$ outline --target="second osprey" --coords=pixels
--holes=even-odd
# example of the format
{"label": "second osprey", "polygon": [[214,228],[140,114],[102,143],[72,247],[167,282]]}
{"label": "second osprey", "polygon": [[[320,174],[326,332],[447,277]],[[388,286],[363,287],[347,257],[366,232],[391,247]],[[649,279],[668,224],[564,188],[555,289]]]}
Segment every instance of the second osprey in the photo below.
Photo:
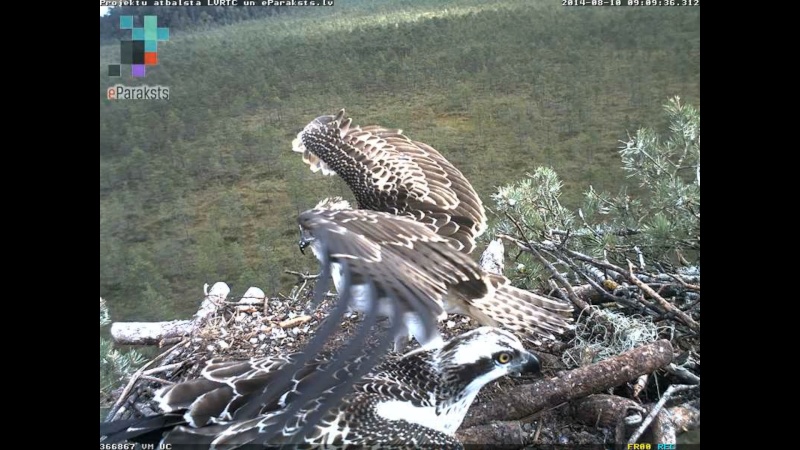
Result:
{"label": "second osprey", "polygon": [[[312,211],[301,214],[301,250],[309,244],[323,266],[330,262],[336,290],[342,292],[344,282],[340,260],[344,259],[353,264],[364,261],[366,273],[352,273],[350,302],[353,309],[363,311],[374,302],[379,302],[379,311],[392,310],[375,295],[366,295],[366,284],[362,279],[368,271],[370,279],[394,278],[393,285],[408,283],[417,290],[432,283],[438,287],[415,300],[403,295],[393,297],[403,311],[420,312],[407,305],[420,301],[434,317],[424,317],[404,312],[401,319],[410,335],[425,345],[435,345],[440,339],[435,327],[419,325],[422,318],[427,325],[441,319],[444,312],[468,315],[482,325],[507,327],[538,343],[538,337],[549,337],[568,329],[572,309],[570,305],[513,287],[505,276],[486,273],[469,257],[447,256],[447,263],[429,258],[452,248],[468,254],[475,248],[475,238],[485,231],[487,219],[480,198],[461,172],[429,145],[409,139],[399,131],[376,126],[357,127],[342,109],[338,114],[317,117],[304,128],[293,142],[293,151],[300,153],[313,172],[321,171],[327,175],[338,174],[350,186],[361,210],[351,211],[348,204],[340,199],[325,199]],[[352,237],[347,239],[331,239],[325,232],[329,230]],[[400,336],[396,336],[395,348],[398,352],[404,345]]]}
{"label": "second osprey", "polygon": [[378,126],[361,127],[353,124],[343,108],[338,114],[317,117],[304,128],[293,142],[293,151],[303,154],[303,159],[313,172],[321,171],[325,175],[338,174],[350,187],[360,208],[408,217],[427,225],[439,235],[449,238],[456,248],[468,254],[475,249],[475,239],[487,229],[487,218],[480,198],[461,172],[429,145],[409,139],[398,129],[389,129]]}

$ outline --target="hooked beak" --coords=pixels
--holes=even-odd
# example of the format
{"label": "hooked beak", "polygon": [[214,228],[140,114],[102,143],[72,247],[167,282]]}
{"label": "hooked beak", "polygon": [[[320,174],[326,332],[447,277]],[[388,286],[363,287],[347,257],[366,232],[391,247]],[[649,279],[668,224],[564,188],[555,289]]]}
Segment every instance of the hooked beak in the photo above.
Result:
{"label": "hooked beak", "polygon": [[517,369],[514,373],[510,374],[513,376],[518,377],[522,375],[527,375],[538,374],[541,369],[539,358],[534,354],[527,351],[523,353]]}
{"label": "hooked beak", "polygon": [[302,254],[304,255],[304,249],[309,245],[309,241],[303,238],[301,238],[298,243],[299,248]]}

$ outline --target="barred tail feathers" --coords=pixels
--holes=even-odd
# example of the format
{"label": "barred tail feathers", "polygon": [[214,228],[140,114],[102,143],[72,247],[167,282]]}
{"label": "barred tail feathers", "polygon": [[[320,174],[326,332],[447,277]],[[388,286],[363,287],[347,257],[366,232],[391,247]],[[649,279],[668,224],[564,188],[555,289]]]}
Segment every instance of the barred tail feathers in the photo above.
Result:
{"label": "barred tail feathers", "polygon": [[559,334],[572,328],[572,306],[567,303],[547,298],[538,294],[511,286],[506,278],[501,276],[493,276],[492,281],[496,288],[492,294],[470,301],[472,308],[479,310],[482,314],[503,326],[527,338],[537,344],[541,343],[540,338],[556,339],[554,334]]}

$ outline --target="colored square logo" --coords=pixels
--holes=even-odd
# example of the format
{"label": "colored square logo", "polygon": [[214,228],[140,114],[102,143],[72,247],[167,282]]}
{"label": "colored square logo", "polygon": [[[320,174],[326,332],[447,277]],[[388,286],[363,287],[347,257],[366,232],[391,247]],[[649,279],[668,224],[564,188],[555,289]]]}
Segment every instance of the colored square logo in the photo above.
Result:
{"label": "colored square logo", "polygon": [[133,27],[133,16],[120,16],[120,29],[132,29]]}
{"label": "colored square logo", "polygon": [[131,73],[132,77],[140,78],[145,76],[145,65],[143,64],[135,64],[131,65]]}
{"label": "colored square logo", "polygon": [[120,41],[120,65],[109,65],[108,70],[109,76],[120,76],[121,70],[121,64],[131,65],[131,76],[136,77],[145,77],[145,66],[154,66],[158,64],[158,41],[169,41],[169,29],[165,27],[158,27],[158,20],[156,15],[148,15],[143,17],[143,27],[134,27],[134,16],[120,16],[120,30],[131,30],[131,39]]}

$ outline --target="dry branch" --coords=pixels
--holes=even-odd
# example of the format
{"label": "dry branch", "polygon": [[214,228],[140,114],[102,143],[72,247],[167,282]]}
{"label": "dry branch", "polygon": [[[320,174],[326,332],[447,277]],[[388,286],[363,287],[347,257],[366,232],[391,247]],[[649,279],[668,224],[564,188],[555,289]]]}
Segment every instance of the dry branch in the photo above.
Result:
{"label": "dry branch", "polygon": [[581,312],[590,308],[590,305],[576,295],[570,283],[565,280],[558,270],[537,251],[533,245],[527,238],[520,224],[507,211],[505,215],[515,226],[524,239],[527,246],[527,250],[546,267],[549,269],[553,276],[567,292],[567,296]]}
{"label": "dry branch", "polygon": [[645,293],[656,300],[662,308],[663,307],[667,312],[674,314],[680,321],[687,325],[693,330],[699,332],[701,326],[686,314],[664,299],[650,287],[638,279],[633,272],[632,263],[629,262],[629,270],[628,274],[629,281],[637,286]]}
{"label": "dry branch", "polygon": [[168,350],[149,361],[140,368],[133,374],[115,403],[111,408],[107,416],[106,421],[112,421],[117,419],[117,415],[121,412],[121,407],[126,400],[131,391],[141,376],[146,372],[148,367],[165,358],[181,346],[184,343],[182,342],[175,345]]}
{"label": "dry branch", "polygon": [[[509,235],[500,235],[500,237],[516,244],[518,248],[532,255],[553,272],[554,276],[567,291],[571,300],[575,302],[575,296],[570,291],[570,287],[564,284],[550,262],[541,255],[540,251],[547,253],[575,270],[575,266],[570,258],[589,264],[607,271],[612,275],[619,277],[620,281],[626,281],[637,287],[644,293],[655,300],[655,304],[640,298],[640,302],[650,309],[658,312],[662,309],[688,326],[694,331],[699,331],[700,327],[699,323],[675,306],[667,301],[648,285],[639,278],[644,276],[633,274],[633,265],[629,261],[629,269],[625,270],[606,261],[602,261],[569,249],[557,247],[553,244],[533,243],[526,239],[521,227],[510,215],[506,214],[509,219],[513,222],[524,239],[520,239]],[[677,277],[668,274],[664,277],[674,280],[684,289],[699,290],[700,285],[691,285]],[[565,254],[563,258],[555,256],[551,253]],[[577,301],[576,306],[583,309]]]}
{"label": "dry branch", "polygon": [[700,378],[685,367],[678,366],[674,363],[669,365],[664,369],[670,374],[674,375],[684,384],[690,384],[695,385],[700,384]]}
{"label": "dry branch", "polygon": [[289,270],[284,270],[284,273],[295,275],[298,279],[298,284],[299,284],[304,281],[315,280],[319,278],[320,274],[311,275],[307,273],[303,273],[295,271]]}
{"label": "dry branch", "polygon": [[206,296],[197,312],[191,320],[179,320],[160,322],[115,322],[111,325],[110,332],[113,340],[116,344],[131,345],[157,345],[162,346],[188,335],[197,327],[214,314],[223,303],[231,289],[224,283],[215,283],[211,290],[206,292]]}
{"label": "dry branch", "polygon": [[115,343],[127,345],[158,345],[165,340],[169,340],[173,338],[179,338],[189,334],[192,330],[194,326],[194,321],[190,320],[176,320],[165,322],[116,322],[112,324],[110,331],[112,337]]}
{"label": "dry branch", "polygon": [[629,423],[641,422],[647,410],[634,401],[630,399],[618,396],[605,394],[596,394],[573,401],[570,406],[573,417],[577,420],[589,426],[615,427],[622,421]]}
{"label": "dry branch", "polygon": [[504,392],[496,396],[491,403],[476,405],[471,409],[462,426],[468,427],[496,420],[513,420],[523,418],[546,408],[607,389],[635,379],[643,374],[652,372],[670,363],[673,357],[673,349],[668,340],[659,340],[594,364],[559,374],[555,377],[543,380],[527,385],[519,386],[511,392]]}
{"label": "dry branch", "polygon": [[291,328],[309,322],[313,317],[306,315],[301,315],[281,322],[277,325],[282,328]]}
{"label": "dry branch", "polygon": [[[699,386],[693,385],[670,385],[657,403],[653,407],[640,426],[629,439],[628,443],[632,444],[637,442],[638,440],[658,414],[662,412],[662,409],[666,403],[672,396],[675,393],[686,390],[695,389]],[[661,418],[663,424],[669,418]]]}

